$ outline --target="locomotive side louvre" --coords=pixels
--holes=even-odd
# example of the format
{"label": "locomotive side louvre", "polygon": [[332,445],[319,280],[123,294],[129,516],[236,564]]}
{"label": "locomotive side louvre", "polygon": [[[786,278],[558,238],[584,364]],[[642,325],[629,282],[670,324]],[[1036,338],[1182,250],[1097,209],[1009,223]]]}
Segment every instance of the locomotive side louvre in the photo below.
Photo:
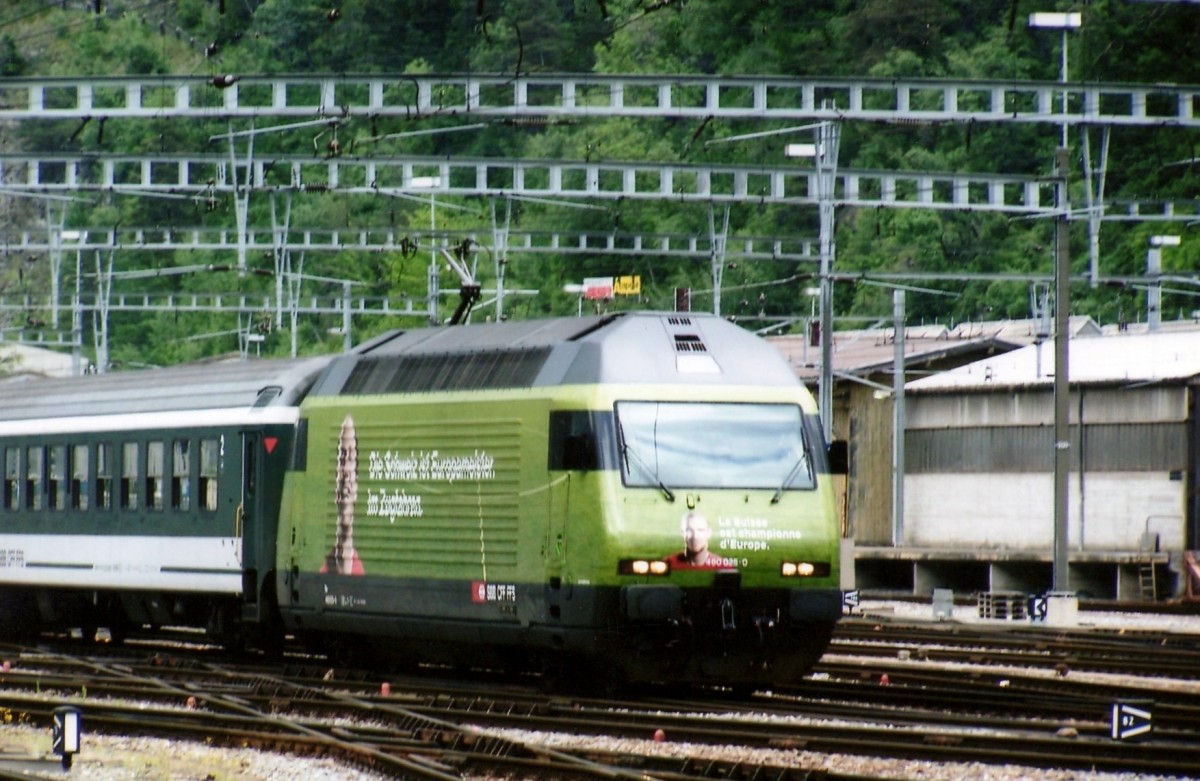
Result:
{"label": "locomotive side louvre", "polygon": [[[516,590],[507,591],[503,611],[473,599],[465,583],[517,584],[540,557],[541,543],[521,517],[544,517],[544,493],[525,490],[538,466],[544,471],[545,431],[536,401],[507,398],[493,402],[474,400],[467,415],[456,398],[401,402],[385,397],[334,404],[314,403],[306,407],[307,473],[290,475],[284,512],[284,565],[293,575],[288,590],[292,604],[309,606],[319,614],[346,608],[365,616],[517,620]],[[337,541],[338,527],[334,482],[341,438],[348,420],[353,422],[357,451],[357,499],[353,508],[352,533],[356,577],[328,577],[328,561]],[[401,579],[405,588],[392,587]]]}
{"label": "locomotive side louvre", "polygon": [[[814,402],[773,349],[746,332],[711,316],[634,315],[422,330],[384,338],[333,364],[303,404],[297,468],[288,476],[281,522],[280,596],[285,625],[317,643],[392,649],[415,660],[490,664],[535,660],[611,670],[622,680],[758,682],[804,673],[823,651],[840,610],[837,525]],[[706,514],[717,564],[692,565],[679,559],[685,517]],[[659,461],[675,470],[667,485],[638,458]]]}

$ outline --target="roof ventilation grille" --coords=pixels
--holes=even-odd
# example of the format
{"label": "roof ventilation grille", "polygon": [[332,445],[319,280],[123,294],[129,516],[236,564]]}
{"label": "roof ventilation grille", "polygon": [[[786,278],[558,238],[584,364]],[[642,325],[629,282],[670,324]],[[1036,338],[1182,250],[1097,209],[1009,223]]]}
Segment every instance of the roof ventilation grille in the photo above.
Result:
{"label": "roof ventilation grille", "polygon": [[698,335],[690,334],[674,334],[675,349],[677,353],[704,353],[708,352],[705,345]]}
{"label": "roof ventilation grille", "polygon": [[693,323],[689,317],[679,316],[670,316],[666,319],[668,323],[673,326],[689,326]]}
{"label": "roof ventilation grille", "polygon": [[548,346],[526,349],[500,350],[472,353],[383,355],[378,357],[368,356],[359,359],[343,385],[339,395],[350,395],[499,389],[531,386],[551,352]]}

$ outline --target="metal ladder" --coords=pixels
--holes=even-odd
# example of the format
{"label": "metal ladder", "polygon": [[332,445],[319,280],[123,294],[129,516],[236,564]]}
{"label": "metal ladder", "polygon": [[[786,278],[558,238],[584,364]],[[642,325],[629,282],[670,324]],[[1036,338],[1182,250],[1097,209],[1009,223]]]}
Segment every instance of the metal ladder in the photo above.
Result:
{"label": "metal ladder", "polygon": [[1157,588],[1156,565],[1151,561],[1144,561],[1139,563],[1139,567],[1138,574],[1140,593],[1143,600],[1152,602],[1157,600]]}
{"label": "metal ladder", "polygon": [[1158,591],[1157,584],[1157,568],[1153,558],[1158,548],[1158,537],[1154,534],[1147,533],[1142,535],[1139,545],[1139,552],[1138,575],[1140,595],[1143,600],[1153,602],[1157,600]]}

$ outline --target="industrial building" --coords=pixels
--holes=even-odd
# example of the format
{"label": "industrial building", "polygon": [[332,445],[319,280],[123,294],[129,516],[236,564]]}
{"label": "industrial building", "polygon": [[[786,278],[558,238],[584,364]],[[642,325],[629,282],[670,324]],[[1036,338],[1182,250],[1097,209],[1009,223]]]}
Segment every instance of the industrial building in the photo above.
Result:
{"label": "industrial building", "polygon": [[[963,593],[1013,591],[1033,594],[1049,591],[1053,577],[1054,348],[1035,335],[1022,347],[1024,329],[996,324],[930,337],[927,329],[906,332],[902,465],[893,462],[894,397],[889,391],[896,362],[887,357],[895,332],[858,333],[848,337],[861,355],[848,365],[849,349],[836,364],[834,435],[848,442],[849,480],[843,501],[846,535],[854,541],[856,584],[862,590],[927,595],[937,588]],[[1152,333],[1106,332],[1085,317],[1073,320],[1070,344],[1068,586],[1085,598],[1129,600],[1166,599],[1183,594],[1199,574],[1190,551],[1200,550],[1200,468],[1196,444],[1200,438],[1200,330],[1172,328]],[[900,512],[895,512],[893,483],[903,479]],[[876,358],[866,358],[865,344],[876,344]],[[797,371],[812,383],[811,366]]]}

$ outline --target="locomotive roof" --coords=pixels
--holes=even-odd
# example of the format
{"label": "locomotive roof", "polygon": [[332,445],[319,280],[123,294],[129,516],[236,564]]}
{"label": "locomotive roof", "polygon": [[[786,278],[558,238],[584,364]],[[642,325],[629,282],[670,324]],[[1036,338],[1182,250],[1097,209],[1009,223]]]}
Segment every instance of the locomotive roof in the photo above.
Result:
{"label": "locomotive roof", "polygon": [[718,317],[706,314],[637,312],[597,316],[416,329],[388,333],[335,360],[314,389],[313,396],[487,389],[575,384],[616,383],[797,385],[798,380],[773,346],[741,328]]}
{"label": "locomotive roof", "polygon": [[795,386],[799,381],[773,346],[741,328],[714,315],[640,312],[598,316],[437,327],[393,331],[360,345],[349,354],[295,359],[255,359],[183,365],[165,368],[56,379],[28,379],[0,384],[0,421],[196,410],[296,406],[308,394],[330,395],[461,390],[605,383],[713,384]]}
{"label": "locomotive roof", "polygon": [[13,381],[0,386],[0,420],[11,420],[209,409],[296,406],[330,359],[325,357],[293,359],[257,359],[182,365],[173,367],[63,378]]}

